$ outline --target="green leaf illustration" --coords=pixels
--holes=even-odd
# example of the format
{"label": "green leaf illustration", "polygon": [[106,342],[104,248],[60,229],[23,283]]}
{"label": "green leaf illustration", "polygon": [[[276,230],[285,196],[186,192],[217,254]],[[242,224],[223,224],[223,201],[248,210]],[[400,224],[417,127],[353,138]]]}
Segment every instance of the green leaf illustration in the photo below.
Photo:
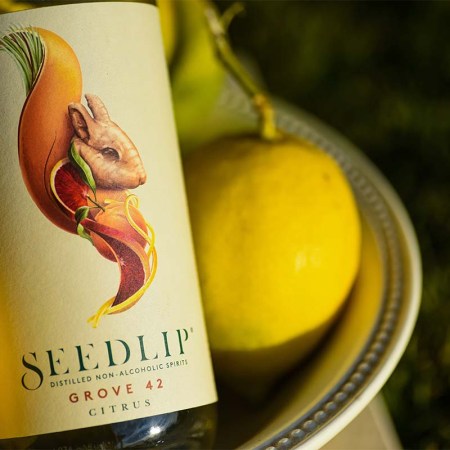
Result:
{"label": "green leaf illustration", "polygon": [[6,35],[0,37],[0,52],[3,51],[9,54],[13,59],[19,68],[22,75],[27,95],[30,93],[38,77],[44,61],[45,49],[42,39],[37,30],[32,27],[28,27],[12,26]]}
{"label": "green leaf illustration", "polygon": [[86,218],[88,216],[90,209],[88,206],[82,206],[77,209],[75,213],[75,217],[77,224],[77,232],[79,236],[90,241],[92,245],[93,243],[91,236],[86,232],[84,227],[80,222]]}
{"label": "green leaf illustration", "polygon": [[96,184],[90,167],[77,151],[73,142],[72,141],[69,153],[69,158],[78,170],[83,180],[90,188],[96,194]]}

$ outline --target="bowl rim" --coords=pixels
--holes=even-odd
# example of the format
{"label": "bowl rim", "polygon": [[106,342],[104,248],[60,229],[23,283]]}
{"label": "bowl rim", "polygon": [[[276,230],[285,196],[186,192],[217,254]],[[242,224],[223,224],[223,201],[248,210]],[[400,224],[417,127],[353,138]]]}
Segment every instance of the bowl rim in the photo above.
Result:
{"label": "bowl rim", "polygon": [[[353,397],[327,422],[321,426],[321,404],[307,412],[307,416],[286,427],[283,435],[262,444],[260,449],[273,450],[282,447],[287,448],[316,449],[322,447],[349,424],[370,402],[379,392],[394,370],[404,352],[411,337],[419,312],[422,288],[422,271],[419,244],[411,220],[400,198],[387,180],[369,159],[356,147],[339,133],[313,116],[282,103],[279,107],[280,126],[289,130],[289,121],[302,121],[305,128],[301,134],[321,145],[334,156],[338,156],[334,150],[345,153],[349,158],[351,165],[357,168],[378,192],[386,207],[385,213],[389,214],[395,229],[390,231],[395,234],[387,237],[395,240],[393,251],[398,252],[396,262],[402,266],[393,269],[402,271],[401,278],[402,286],[393,286],[392,295],[404,295],[398,298],[400,310],[392,311],[388,306],[382,314],[392,316],[387,318],[387,322],[394,327],[387,336],[383,329],[387,323],[381,316],[369,341],[373,341],[362,352],[362,358],[377,356],[373,363],[372,376],[362,380]],[[356,366],[354,371],[343,377],[348,379],[340,382],[343,392],[352,387],[349,383],[358,379],[359,372]],[[394,291],[402,287],[400,292]],[[344,170],[348,171],[344,164]]]}

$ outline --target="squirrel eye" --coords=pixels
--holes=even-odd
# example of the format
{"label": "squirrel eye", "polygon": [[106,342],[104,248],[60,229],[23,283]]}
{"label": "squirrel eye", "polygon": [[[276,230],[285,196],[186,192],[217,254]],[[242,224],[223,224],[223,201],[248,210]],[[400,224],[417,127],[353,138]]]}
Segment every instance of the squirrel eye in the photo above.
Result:
{"label": "squirrel eye", "polygon": [[103,156],[113,159],[119,160],[120,158],[118,151],[110,147],[106,147],[100,150]]}

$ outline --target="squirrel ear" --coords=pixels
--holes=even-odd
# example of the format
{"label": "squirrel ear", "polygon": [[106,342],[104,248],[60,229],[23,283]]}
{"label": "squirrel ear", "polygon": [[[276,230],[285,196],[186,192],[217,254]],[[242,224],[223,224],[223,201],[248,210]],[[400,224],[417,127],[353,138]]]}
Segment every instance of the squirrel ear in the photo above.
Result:
{"label": "squirrel ear", "polygon": [[85,97],[87,101],[88,106],[92,112],[94,119],[101,122],[110,122],[110,118],[106,107],[102,101],[98,96],[91,94],[86,94]]}
{"label": "squirrel ear", "polygon": [[77,103],[73,103],[68,105],[68,112],[75,132],[78,137],[84,141],[88,140],[90,136],[89,129],[92,124],[93,120],[86,109],[82,104]]}

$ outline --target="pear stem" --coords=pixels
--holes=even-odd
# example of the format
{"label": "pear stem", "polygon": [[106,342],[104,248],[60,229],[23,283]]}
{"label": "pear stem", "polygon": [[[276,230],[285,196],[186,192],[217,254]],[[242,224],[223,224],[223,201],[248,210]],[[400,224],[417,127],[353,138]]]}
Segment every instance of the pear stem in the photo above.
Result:
{"label": "pear stem", "polygon": [[275,124],[275,112],[267,96],[252,78],[235,55],[230,44],[226,29],[230,21],[229,14],[225,13],[223,17],[227,19],[223,21],[215,7],[210,1],[204,0],[205,14],[214,45],[216,53],[219,59],[240,85],[252,99],[254,105],[259,115],[260,125],[260,133],[262,138],[270,141],[278,139],[281,135]]}

